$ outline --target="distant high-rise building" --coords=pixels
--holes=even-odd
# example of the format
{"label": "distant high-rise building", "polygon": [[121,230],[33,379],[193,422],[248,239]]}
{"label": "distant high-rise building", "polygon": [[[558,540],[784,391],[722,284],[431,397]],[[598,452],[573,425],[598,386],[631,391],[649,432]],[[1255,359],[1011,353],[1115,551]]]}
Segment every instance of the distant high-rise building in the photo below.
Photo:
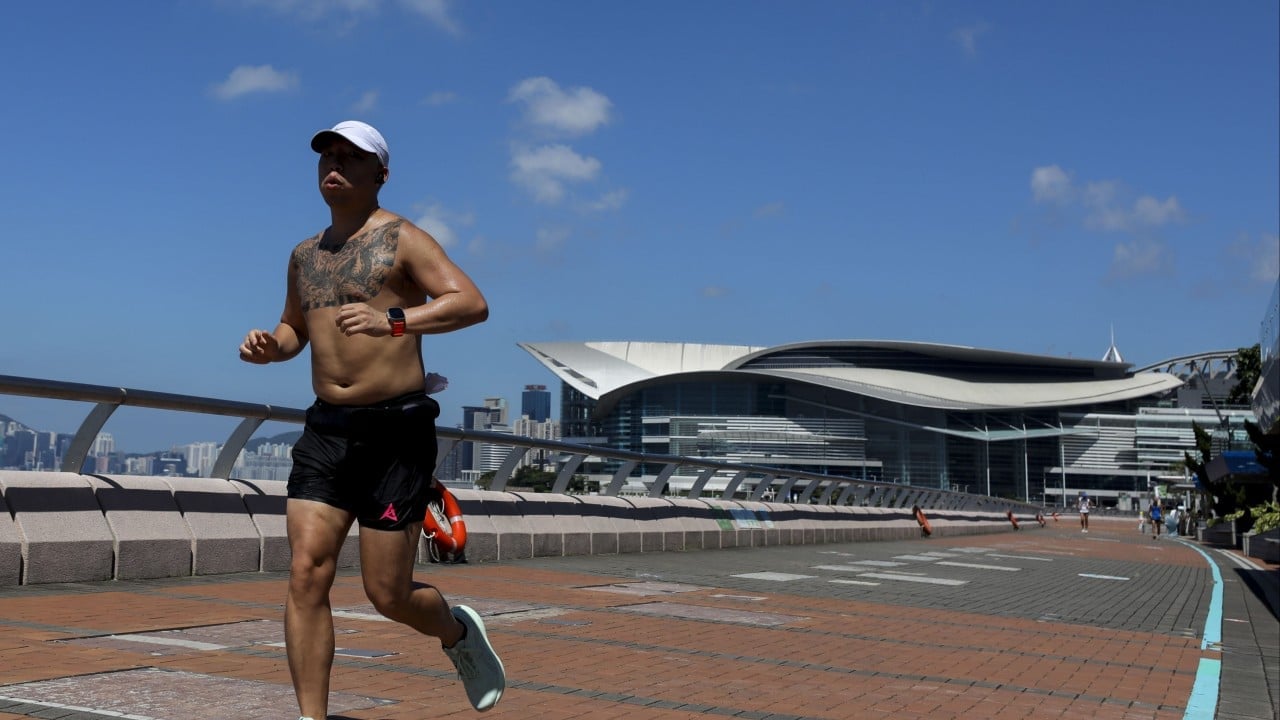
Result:
{"label": "distant high-rise building", "polygon": [[550,418],[551,406],[551,394],[547,389],[547,385],[526,385],[522,394],[521,414],[536,422],[545,422]]}
{"label": "distant high-rise building", "polygon": [[96,456],[107,456],[115,451],[113,435],[111,433],[99,432],[95,439],[90,454]]}
{"label": "distant high-rise building", "polygon": [[505,398],[491,397],[484,400],[484,404],[489,412],[489,418],[488,423],[491,425],[509,425],[507,402]]}
{"label": "distant high-rise building", "polygon": [[[520,436],[544,440],[560,441],[560,423],[554,420],[548,420],[540,422],[534,420],[525,414],[512,425],[513,434]],[[543,449],[536,449],[528,452],[524,458],[518,463],[517,467],[532,465],[540,469],[546,469],[546,465],[557,454]]]}
{"label": "distant high-rise building", "polygon": [[[503,461],[512,449],[504,444],[477,442],[475,446],[475,466],[471,469],[484,473],[498,470]],[[492,425],[485,429],[490,432],[512,435],[511,428],[505,425]]]}
{"label": "distant high-rise building", "polygon": [[212,474],[212,470],[220,449],[219,444],[212,442],[200,442],[186,445],[174,450],[186,458],[186,473],[202,477],[208,477]]}
{"label": "distant high-rise building", "polygon": [[[489,423],[489,408],[482,406],[463,406],[462,430],[484,430]],[[474,443],[468,442],[462,442],[459,448],[458,466],[461,471],[475,470],[474,453]]]}

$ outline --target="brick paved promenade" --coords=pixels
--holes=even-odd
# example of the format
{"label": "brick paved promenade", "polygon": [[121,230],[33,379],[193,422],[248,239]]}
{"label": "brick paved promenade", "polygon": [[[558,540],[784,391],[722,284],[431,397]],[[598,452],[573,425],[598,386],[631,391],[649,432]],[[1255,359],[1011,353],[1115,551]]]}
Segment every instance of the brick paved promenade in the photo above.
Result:
{"label": "brick paved promenade", "polygon": [[[832,720],[854,718],[1274,718],[1280,705],[1280,627],[1265,588],[1280,586],[1280,568],[1251,569],[1220,551],[1183,541],[1139,535],[1133,522],[1096,520],[1086,536],[1070,514],[1047,527],[993,535],[886,542],[547,559],[420,568],[419,577],[481,612],[509,673],[508,691],[490,718],[688,720],[705,715],[762,720]],[[244,574],[176,580],[12,587],[0,590],[0,719],[296,719],[282,643],[283,574]],[[332,594],[338,635],[330,719],[476,718],[439,647],[373,615],[357,575],[345,571]],[[1219,571],[1217,610],[1212,559]]]}

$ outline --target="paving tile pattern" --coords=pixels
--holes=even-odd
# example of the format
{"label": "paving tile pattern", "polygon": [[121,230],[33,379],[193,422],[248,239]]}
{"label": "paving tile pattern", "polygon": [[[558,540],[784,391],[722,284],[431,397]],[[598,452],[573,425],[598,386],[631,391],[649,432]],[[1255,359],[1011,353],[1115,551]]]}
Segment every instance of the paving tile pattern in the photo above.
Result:
{"label": "paving tile pattern", "polygon": [[[1250,720],[1276,717],[1278,672],[1269,655],[1277,617],[1235,574],[1224,569],[1224,618],[1222,649],[1200,647],[1214,580],[1205,558],[1185,543],[1139,535],[1129,522],[1098,520],[1087,536],[1067,521],[1017,533],[910,541],[543,559],[419,568],[418,577],[481,612],[509,673],[508,691],[489,718],[683,720],[706,716],[760,720],[847,720],[853,718],[1051,718],[1180,719],[1185,715],[1201,658],[1223,660],[1222,716]],[[139,718],[143,720],[296,719],[280,630],[285,577],[279,574],[248,574],[151,581],[50,585],[0,589],[0,720]],[[359,575],[343,572],[332,594],[339,648],[332,680],[331,720],[388,720],[475,717],[438,643],[378,617],[363,595]],[[1270,565],[1261,580],[1276,580],[1280,569]],[[927,584],[920,579],[946,579],[955,585]]]}

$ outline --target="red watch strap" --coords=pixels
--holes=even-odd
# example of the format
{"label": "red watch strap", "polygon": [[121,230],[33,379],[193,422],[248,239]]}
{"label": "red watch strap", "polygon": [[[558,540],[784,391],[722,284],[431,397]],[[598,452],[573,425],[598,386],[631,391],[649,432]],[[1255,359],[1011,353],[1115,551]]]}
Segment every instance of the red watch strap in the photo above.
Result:
{"label": "red watch strap", "polygon": [[391,337],[400,337],[404,335],[405,329],[405,322],[402,320],[390,320],[391,328]]}

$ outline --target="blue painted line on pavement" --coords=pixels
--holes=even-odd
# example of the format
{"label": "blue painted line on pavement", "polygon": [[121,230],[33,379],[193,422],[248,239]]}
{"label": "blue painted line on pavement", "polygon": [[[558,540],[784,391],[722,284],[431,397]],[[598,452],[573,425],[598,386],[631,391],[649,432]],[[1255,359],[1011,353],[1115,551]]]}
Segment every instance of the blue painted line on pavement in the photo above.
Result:
{"label": "blue painted line on pavement", "polygon": [[1180,538],[1177,540],[1202,555],[1209,565],[1214,579],[1214,586],[1212,591],[1209,610],[1206,619],[1201,648],[1202,650],[1211,648],[1217,649],[1221,642],[1223,580],[1218,566],[1211,556],[1195,545]]}
{"label": "blue painted line on pavement", "polygon": [[1215,717],[1221,669],[1221,661],[1217,659],[1200,658],[1193,689],[1184,713],[1184,720],[1208,720]]}
{"label": "blue painted line on pavement", "polygon": [[[1201,658],[1198,667],[1192,691],[1184,712],[1184,720],[1213,720],[1216,711],[1221,673],[1221,659]],[[1223,580],[1217,564],[1212,557],[1195,545],[1180,538],[1177,540],[1202,555],[1208,563],[1212,572],[1214,582],[1201,645],[1202,650],[1211,649],[1220,651],[1221,639],[1223,596]]]}

